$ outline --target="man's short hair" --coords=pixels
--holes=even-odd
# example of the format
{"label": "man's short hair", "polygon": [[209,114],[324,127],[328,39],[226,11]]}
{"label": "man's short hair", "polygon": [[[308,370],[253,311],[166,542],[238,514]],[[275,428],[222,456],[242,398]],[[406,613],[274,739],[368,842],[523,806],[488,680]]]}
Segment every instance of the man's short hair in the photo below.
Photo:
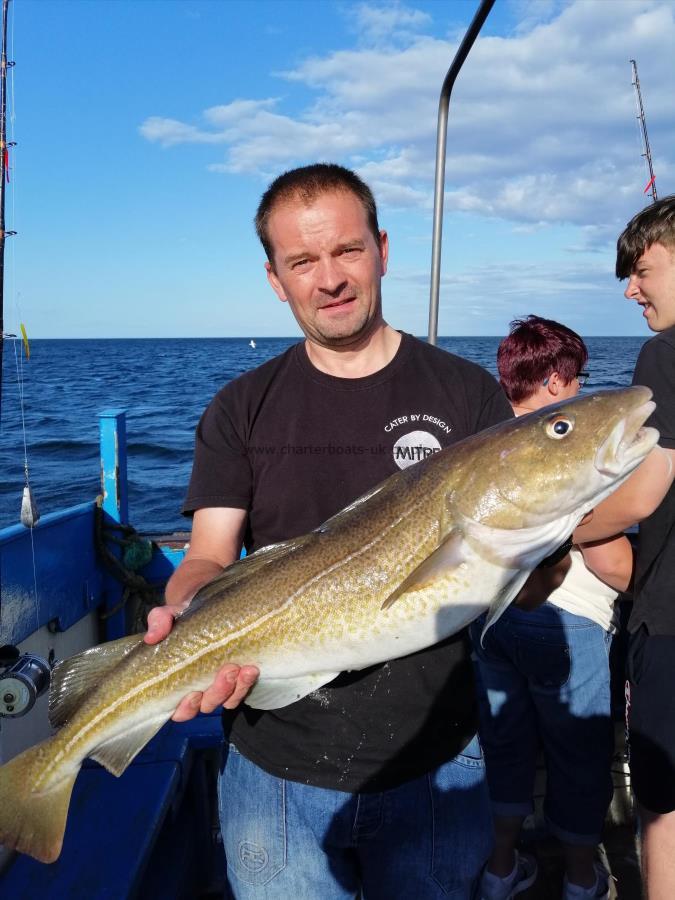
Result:
{"label": "man's short hair", "polygon": [[632,218],[617,240],[616,278],[622,279],[629,278],[637,260],[655,243],[659,243],[671,250],[675,250],[675,195],[670,195],[655,202],[638,213]]}
{"label": "man's short hair", "polygon": [[503,339],[498,348],[497,360],[500,382],[510,402],[516,404],[532,395],[549,375],[556,370],[566,382],[570,383],[584,367],[588,358],[588,352],[583,340],[576,332],[558,322],[533,315],[510,322],[510,334]]}
{"label": "man's short hair", "polygon": [[321,195],[338,192],[352,192],[361,203],[366,214],[368,225],[379,247],[380,236],[375,199],[370,188],[355,172],[336,164],[319,163],[286,171],[275,179],[262,196],[254,221],[256,232],[264,248],[269,262],[273,265],[273,252],[268,232],[269,217],[274,207],[285,202],[300,201],[308,205]]}

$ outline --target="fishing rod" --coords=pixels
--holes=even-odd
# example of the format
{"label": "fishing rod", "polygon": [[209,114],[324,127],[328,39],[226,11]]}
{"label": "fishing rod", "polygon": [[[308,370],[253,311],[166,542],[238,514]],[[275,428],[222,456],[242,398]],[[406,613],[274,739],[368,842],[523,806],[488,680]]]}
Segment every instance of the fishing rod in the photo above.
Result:
{"label": "fishing rod", "polygon": [[443,210],[448,116],[450,97],[457,77],[493,5],[496,0],[483,0],[472,21],[445,77],[440,94],[437,129],[432,251],[428,341],[431,345],[435,345],[437,340]]}
{"label": "fishing rod", "polygon": [[15,64],[7,61],[7,29],[9,0],[2,0],[2,44],[0,54],[0,412],[2,405],[2,373],[4,342],[4,271],[5,241],[6,237],[14,234],[15,232],[5,230],[5,190],[7,163],[8,145],[6,139],[6,82],[7,68]]}
{"label": "fishing rod", "polygon": [[654,203],[658,199],[657,195],[654,170],[653,169],[651,153],[647,131],[645,115],[637,70],[637,65],[635,60],[630,60],[633,76],[632,83],[635,89],[638,113],[637,118],[640,120],[644,151],[642,155],[646,160],[650,179],[644,191],[645,194],[650,188]]}

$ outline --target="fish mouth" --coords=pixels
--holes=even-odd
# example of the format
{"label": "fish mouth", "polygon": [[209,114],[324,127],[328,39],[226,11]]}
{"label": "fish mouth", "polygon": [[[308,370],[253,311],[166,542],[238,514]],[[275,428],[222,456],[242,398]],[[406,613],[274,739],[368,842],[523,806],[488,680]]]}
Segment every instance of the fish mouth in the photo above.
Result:
{"label": "fish mouth", "polygon": [[647,399],[624,416],[612,430],[608,437],[599,448],[595,460],[595,467],[599,472],[613,477],[629,472],[639,464],[659,440],[659,432],[654,428],[643,426],[656,407],[655,403],[649,398],[653,395],[649,389],[643,388],[647,395]]}

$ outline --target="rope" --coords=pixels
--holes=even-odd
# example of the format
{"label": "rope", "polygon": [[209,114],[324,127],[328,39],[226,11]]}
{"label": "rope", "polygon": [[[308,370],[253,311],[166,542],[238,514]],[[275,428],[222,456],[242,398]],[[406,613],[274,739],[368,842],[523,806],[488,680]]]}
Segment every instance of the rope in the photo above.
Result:
{"label": "rope", "polygon": [[[108,572],[124,586],[120,602],[113,608],[100,613],[102,620],[107,619],[126,607],[129,602],[133,602],[133,632],[147,630],[147,616],[151,608],[162,604],[164,583],[157,585],[152,584],[136,571],[151,561],[154,546],[151,541],[140,536],[131,525],[104,523],[103,499],[100,494],[96,500],[94,528],[95,544],[99,558]],[[111,551],[109,544],[114,544],[124,549],[121,558]]]}

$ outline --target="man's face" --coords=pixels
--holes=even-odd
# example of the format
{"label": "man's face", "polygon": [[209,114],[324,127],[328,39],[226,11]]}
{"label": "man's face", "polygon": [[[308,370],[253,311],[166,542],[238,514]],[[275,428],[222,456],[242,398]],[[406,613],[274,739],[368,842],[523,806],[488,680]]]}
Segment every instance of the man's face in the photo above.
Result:
{"label": "man's face", "polygon": [[660,332],[675,325],[675,252],[661,243],[653,243],[635,263],[624,294],[627,299],[634,300],[643,308],[643,315],[651,331]]}
{"label": "man's face", "polygon": [[368,226],[366,213],[358,198],[348,190],[320,195],[309,206],[298,199],[275,206],[268,219],[268,232],[273,252],[273,265],[266,263],[268,279],[280,299],[288,302],[297,321],[307,338],[321,346],[332,347],[345,347],[353,345],[369,334],[373,326],[381,320],[381,278],[386,272],[388,245],[386,233],[382,231],[379,246]]}

